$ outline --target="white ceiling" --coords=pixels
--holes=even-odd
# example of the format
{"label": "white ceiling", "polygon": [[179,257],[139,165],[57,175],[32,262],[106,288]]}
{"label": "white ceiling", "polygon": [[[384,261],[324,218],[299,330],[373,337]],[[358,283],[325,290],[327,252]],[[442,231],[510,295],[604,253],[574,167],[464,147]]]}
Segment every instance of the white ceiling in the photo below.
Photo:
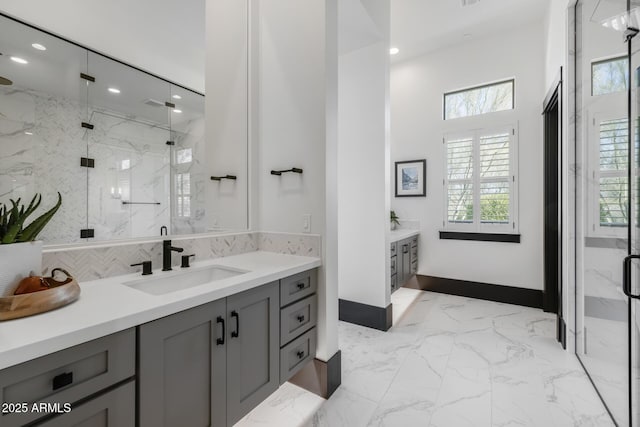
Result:
{"label": "white ceiling", "polygon": [[530,23],[542,21],[550,0],[483,0],[463,8],[461,0],[391,0],[391,46],[399,47],[400,53],[392,57],[392,62],[399,61],[447,46],[464,42],[519,27]]}
{"label": "white ceiling", "polygon": [[55,0],[0,0],[0,11],[96,50],[198,91],[204,92],[205,44],[205,0]]}

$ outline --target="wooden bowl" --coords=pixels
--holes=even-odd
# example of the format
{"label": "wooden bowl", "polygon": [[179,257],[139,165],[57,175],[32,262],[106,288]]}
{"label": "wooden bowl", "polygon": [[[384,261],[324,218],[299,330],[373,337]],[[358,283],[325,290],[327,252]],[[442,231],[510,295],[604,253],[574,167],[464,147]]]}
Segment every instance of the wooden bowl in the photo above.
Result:
{"label": "wooden bowl", "polygon": [[71,303],[78,299],[80,292],[80,288],[76,280],[72,279],[69,283],[46,290],[18,295],[4,296],[0,296],[0,321],[7,320],[29,316],[56,309]]}

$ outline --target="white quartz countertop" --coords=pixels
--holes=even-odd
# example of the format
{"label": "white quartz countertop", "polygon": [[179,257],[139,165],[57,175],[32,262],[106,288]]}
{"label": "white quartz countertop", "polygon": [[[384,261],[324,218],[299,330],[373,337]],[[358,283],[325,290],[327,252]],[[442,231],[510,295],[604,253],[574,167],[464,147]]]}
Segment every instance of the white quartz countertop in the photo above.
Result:
{"label": "white quartz countertop", "polygon": [[[0,370],[5,368],[76,345],[120,331],[277,280],[321,265],[321,258],[287,255],[261,251],[195,262],[192,262],[192,269],[213,265],[249,271],[240,275],[161,295],[151,295],[121,283],[142,278],[139,273],[113,277],[81,283],[81,294],[78,301],[56,310],[29,317],[0,322]],[[175,268],[171,273],[154,270],[154,277],[160,278],[164,275],[179,274],[180,268]]]}
{"label": "white quartz countertop", "polygon": [[420,235],[420,231],[415,229],[397,229],[395,230],[391,230],[390,233],[390,243],[393,243],[411,237]]}

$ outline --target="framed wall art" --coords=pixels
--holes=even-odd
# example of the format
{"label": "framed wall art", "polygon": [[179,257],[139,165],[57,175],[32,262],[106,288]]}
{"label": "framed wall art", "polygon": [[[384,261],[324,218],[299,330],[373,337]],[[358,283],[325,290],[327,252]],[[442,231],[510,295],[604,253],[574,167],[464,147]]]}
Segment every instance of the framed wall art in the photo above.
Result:
{"label": "framed wall art", "polygon": [[426,197],[426,159],[422,159],[420,160],[416,160],[395,162],[395,197]]}

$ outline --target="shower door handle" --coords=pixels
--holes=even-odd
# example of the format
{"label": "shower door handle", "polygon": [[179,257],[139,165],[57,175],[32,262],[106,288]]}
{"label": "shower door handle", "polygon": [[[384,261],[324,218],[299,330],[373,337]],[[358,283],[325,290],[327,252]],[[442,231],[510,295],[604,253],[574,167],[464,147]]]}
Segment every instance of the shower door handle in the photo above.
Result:
{"label": "shower door handle", "polygon": [[636,299],[640,299],[640,295],[635,295],[631,293],[631,263],[633,259],[640,259],[640,255],[629,255],[624,258],[623,267],[623,291],[627,297]]}

